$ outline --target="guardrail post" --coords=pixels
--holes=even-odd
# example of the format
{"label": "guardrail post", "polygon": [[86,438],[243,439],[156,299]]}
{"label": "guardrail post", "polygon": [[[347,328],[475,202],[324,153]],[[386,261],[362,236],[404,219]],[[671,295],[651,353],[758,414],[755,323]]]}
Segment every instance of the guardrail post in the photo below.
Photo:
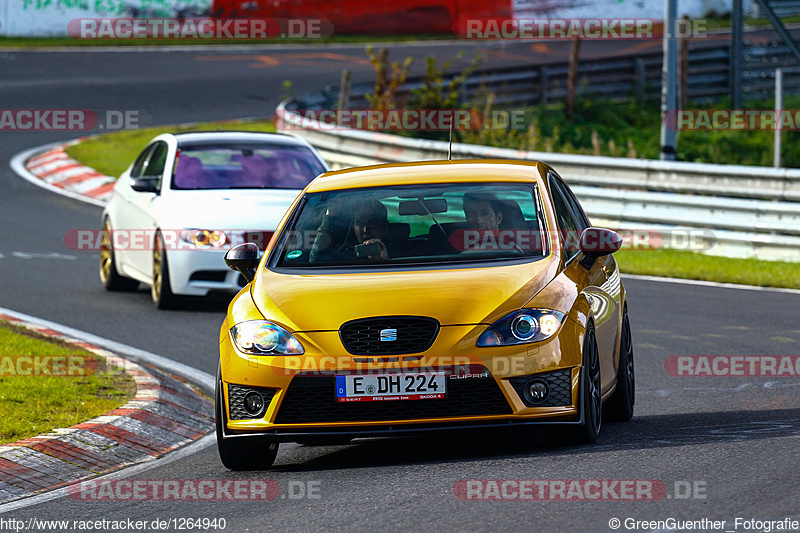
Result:
{"label": "guardrail post", "polygon": [[536,70],[538,71],[539,85],[539,104],[543,107],[547,105],[548,101],[547,93],[548,87],[548,70],[546,66],[541,66]]}
{"label": "guardrail post", "polygon": [[731,19],[731,42],[729,56],[729,75],[731,107],[738,110],[741,106],[743,54],[742,47],[743,35],[743,9],[742,0],[733,0],[732,4]]}
{"label": "guardrail post", "polygon": [[676,34],[677,6],[677,0],[666,0],[665,7],[663,49],[663,56],[662,77],[663,81],[662,94],[662,118],[660,142],[661,150],[661,160],[675,161],[676,157],[676,131],[668,127],[664,119],[670,113],[674,113],[677,107],[677,97],[676,90],[677,78],[676,74],[677,66],[677,38]]}
{"label": "guardrail post", "polygon": [[343,110],[348,109],[350,100],[351,80],[351,72],[347,69],[343,69],[341,75],[340,87],[338,103],[338,109]]}
{"label": "guardrail post", "polygon": [[781,68],[776,68],[775,73],[775,106],[776,114],[775,119],[774,142],[774,150],[773,165],[776,169],[781,167],[781,135],[782,131],[780,125],[780,117],[783,105],[782,98],[783,72]]}
{"label": "guardrail post", "polygon": [[[681,108],[686,108],[688,101],[688,77],[689,39],[689,35],[680,35],[679,68],[679,96],[678,100]],[[688,15],[684,15],[683,20],[685,23],[685,28],[691,28],[691,23]]]}
{"label": "guardrail post", "polygon": [[635,82],[635,96],[638,102],[643,102],[645,98],[646,80],[646,74],[644,60],[640,57],[634,58]]}
{"label": "guardrail post", "polygon": [[566,114],[569,119],[573,119],[575,101],[577,89],[578,66],[581,43],[581,38],[575,38],[572,40],[569,58],[567,83],[566,106]]}

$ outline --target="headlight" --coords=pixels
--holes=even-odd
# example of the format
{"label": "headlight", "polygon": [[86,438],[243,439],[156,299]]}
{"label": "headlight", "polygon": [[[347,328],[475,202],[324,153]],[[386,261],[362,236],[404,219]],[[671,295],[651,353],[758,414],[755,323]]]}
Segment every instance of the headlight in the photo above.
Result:
{"label": "headlight", "polygon": [[206,247],[220,248],[224,246],[228,240],[226,233],[224,231],[218,230],[190,229],[192,230],[186,230],[181,233],[181,239],[185,242],[189,243],[201,248]]}
{"label": "headlight", "polygon": [[505,316],[490,327],[480,336],[476,344],[478,347],[501,346],[538,342],[548,339],[558,330],[565,315],[561,312],[544,309],[524,309]]}
{"label": "headlight", "polygon": [[237,324],[230,329],[231,336],[238,349],[245,353],[257,355],[299,355],[304,353],[304,349],[300,342],[290,333],[282,327],[267,321],[257,320]]}

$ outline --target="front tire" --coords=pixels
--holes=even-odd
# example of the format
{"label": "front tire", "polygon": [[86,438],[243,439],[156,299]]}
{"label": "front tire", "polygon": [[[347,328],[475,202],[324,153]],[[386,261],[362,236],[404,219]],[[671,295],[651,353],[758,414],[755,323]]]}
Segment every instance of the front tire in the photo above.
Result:
{"label": "front tire", "polygon": [[226,420],[223,394],[220,374],[218,371],[215,392],[215,421],[218,453],[223,464],[227,469],[235,471],[256,470],[265,470],[271,467],[276,459],[279,446],[278,442],[271,442],[263,437],[258,436],[229,438],[223,438],[223,430]]}
{"label": "front tire", "polygon": [[620,356],[617,379],[616,389],[607,403],[605,412],[606,420],[616,422],[622,422],[630,420],[634,414],[635,394],[635,384],[634,359],[632,338],[627,309],[626,307],[623,313],[622,327],[620,338]]}
{"label": "front tire", "polygon": [[180,299],[172,292],[171,288],[167,256],[164,243],[160,233],[157,233],[154,239],[153,252],[153,261],[151,295],[153,302],[158,309],[169,309],[174,308]]}
{"label": "front tire", "polygon": [[117,270],[112,241],[113,230],[107,218],[103,224],[103,228],[101,237],[99,274],[105,290],[115,292],[132,291],[138,288],[139,282],[133,279],[120,275]]}
{"label": "front tire", "polygon": [[600,369],[599,353],[593,324],[589,323],[584,337],[583,356],[583,364],[581,370],[581,410],[583,422],[574,432],[573,441],[579,444],[589,444],[595,442],[601,430],[603,410]]}

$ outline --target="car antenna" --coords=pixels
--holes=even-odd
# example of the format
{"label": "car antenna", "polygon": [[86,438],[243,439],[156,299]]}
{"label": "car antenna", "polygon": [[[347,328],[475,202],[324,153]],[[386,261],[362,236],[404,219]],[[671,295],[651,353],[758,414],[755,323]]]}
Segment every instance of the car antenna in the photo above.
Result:
{"label": "car antenna", "polygon": [[454,117],[451,117],[449,132],[448,158],[448,161],[452,161],[452,143],[453,127]]}

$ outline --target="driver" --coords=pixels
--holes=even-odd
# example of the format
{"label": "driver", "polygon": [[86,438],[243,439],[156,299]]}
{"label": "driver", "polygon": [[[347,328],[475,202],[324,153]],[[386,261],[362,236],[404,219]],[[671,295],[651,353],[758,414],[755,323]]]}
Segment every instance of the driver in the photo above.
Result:
{"label": "driver", "polygon": [[[346,210],[340,206],[327,212],[319,228],[310,255],[310,262],[335,261],[351,262],[362,261],[384,261],[390,259],[389,250],[392,244],[387,241],[390,226],[388,220],[386,207],[379,201],[373,198],[361,198],[348,205]],[[342,218],[348,211],[353,214],[345,232],[336,229],[341,227]],[[337,247],[334,244],[337,240],[344,243]],[[347,235],[344,239],[342,233]]]}

